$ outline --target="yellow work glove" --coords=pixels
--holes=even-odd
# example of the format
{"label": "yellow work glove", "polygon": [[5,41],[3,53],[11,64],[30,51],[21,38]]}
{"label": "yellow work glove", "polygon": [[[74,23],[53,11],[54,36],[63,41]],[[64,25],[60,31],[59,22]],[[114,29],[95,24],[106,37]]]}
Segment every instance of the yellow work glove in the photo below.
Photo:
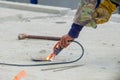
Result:
{"label": "yellow work glove", "polygon": [[96,9],[93,13],[92,18],[93,16],[93,21],[94,19],[97,24],[101,24],[107,22],[111,16],[114,11],[116,10],[117,6],[114,4],[109,0],[105,0],[99,5],[98,9],[97,7]]}

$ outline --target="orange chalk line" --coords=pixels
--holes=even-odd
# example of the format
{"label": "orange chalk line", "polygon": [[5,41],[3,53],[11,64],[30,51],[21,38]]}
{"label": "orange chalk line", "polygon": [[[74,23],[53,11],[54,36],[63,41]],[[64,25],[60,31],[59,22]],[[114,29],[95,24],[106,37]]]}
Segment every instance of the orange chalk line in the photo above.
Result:
{"label": "orange chalk line", "polygon": [[14,78],[14,80],[19,80],[27,75],[25,70],[23,70],[17,74]]}

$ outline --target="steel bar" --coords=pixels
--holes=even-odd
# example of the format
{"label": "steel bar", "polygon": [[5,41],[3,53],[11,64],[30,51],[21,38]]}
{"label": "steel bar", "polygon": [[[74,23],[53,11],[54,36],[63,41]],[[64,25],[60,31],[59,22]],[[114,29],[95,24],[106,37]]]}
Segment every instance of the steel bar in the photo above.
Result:
{"label": "steel bar", "polygon": [[43,36],[33,35],[23,34],[19,34],[18,37],[19,40],[22,40],[27,38],[30,39],[36,39],[49,40],[58,41],[62,38],[60,37],[47,36]]}

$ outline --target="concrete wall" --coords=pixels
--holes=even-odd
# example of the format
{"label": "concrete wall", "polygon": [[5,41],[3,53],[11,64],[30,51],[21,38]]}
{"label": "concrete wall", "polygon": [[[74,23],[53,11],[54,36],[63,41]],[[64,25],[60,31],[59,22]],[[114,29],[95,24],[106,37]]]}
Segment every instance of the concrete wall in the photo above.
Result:
{"label": "concrete wall", "polygon": [[37,5],[29,4],[14,2],[4,1],[0,1],[0,7],[10,8],[24,10],[32,11],[41,12],[49,13],[56,14],[63,14],[61,15],[68,13],[69,10],[70,12],[70,8],[66,8],[56,7],[51,6]]}
{"label": "concrete wall", "polygon": [[[81,0],[38,0],[38,4],[43,5],[56,6],[61,7],[65,7],[73,9],[76,9],[80,1]],[[30,3],[30,0],[6,0],[9,1],[19,2],[26,3]]]}

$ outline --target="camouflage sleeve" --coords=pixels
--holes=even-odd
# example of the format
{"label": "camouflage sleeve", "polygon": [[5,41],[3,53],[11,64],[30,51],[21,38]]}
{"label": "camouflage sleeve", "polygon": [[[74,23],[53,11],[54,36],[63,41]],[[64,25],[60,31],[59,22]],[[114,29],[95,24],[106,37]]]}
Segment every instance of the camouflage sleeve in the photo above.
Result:
{"label": "camouflage sleeve", "polygon": [[97,27],[95,26],[97,26],[95,22],[92,18],[92,14],[95,10],[96,5],[97,1],[98,0],[81,0],[80,4],[79,5],[76,13],[74,17],[74,23],[85,26],[89,24],[89,26],[91,26],[95,28]]}

